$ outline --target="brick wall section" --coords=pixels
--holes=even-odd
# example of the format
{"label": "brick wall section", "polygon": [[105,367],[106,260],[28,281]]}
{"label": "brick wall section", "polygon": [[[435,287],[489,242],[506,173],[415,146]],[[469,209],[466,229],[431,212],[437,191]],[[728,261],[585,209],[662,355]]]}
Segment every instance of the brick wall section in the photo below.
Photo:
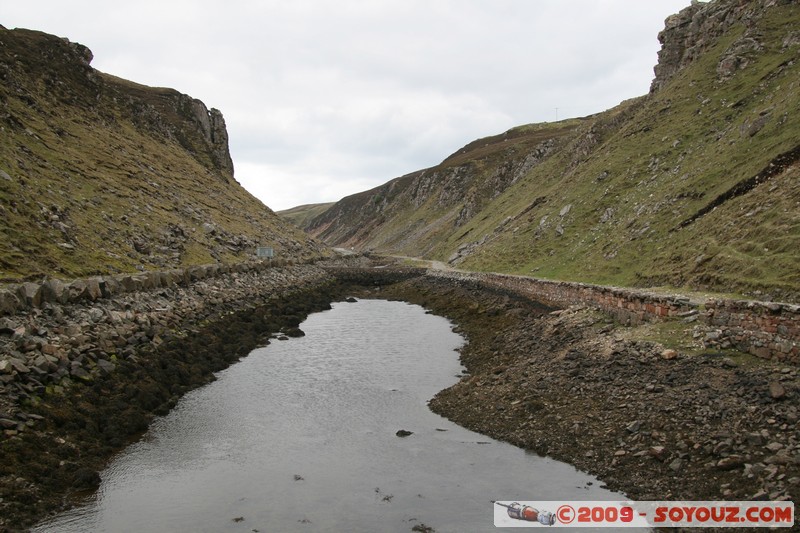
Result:
{"label": "brick wall section", "polygon": [[705,303],[703,315],[704,322],[712,328],[712,335],[719,337],[710,339],[707,343],[723,347],[732,346],[739,350],[751,353],[759,357],[781,361],[796,365],[800,364],[800,305],[765,302],[730,300],[712,300]]}
{"label": "brick wall section", "polygon": [[800,306],[792,304],[721,299],[698,302],[681,295],[662,295],[640,290],[576,283],[544,280],[522,276],[452,272],[430,272],[429,275],[480,279],[483,284],[501,287],[554,306],[585,305],[595,307],[610,314],[622,324],[635,325],[647,322],[697,315],[698,322],[704,324],[707,330],[704,342],[708,348],[735,348],[762,358],[800,365]]}
{"label": "brick wall section", "polygon": [[556,306],[575,305],[587,305],[595,307],[613,315],[615,319],[624,324],[633,325],[689,313],[698,309],[698,304],[683,296],[660,295],[627,289],[578,283],[558,282],[526,277],[495,274],[480,274],[486,284],[499,285]]}

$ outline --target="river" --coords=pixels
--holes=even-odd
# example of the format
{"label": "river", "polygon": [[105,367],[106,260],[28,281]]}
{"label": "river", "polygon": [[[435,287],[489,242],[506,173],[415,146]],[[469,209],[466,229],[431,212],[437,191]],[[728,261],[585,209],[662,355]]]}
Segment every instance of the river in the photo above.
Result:
{"label": "river", "polygon": [[[360,300],[355,303],[335,303],[329,311],[313,314],[301,325],[306,337],[272,342],[217,375],[217,380],[186,395],[169,414],[154,421],[146,435],[114,458],[103,473],[101,487],[81,505],[38,526],[34,532],[84,532],[407,532],[430,527],[438,533],[493,531],[494,500],[615,500],[623,497],[600,488],[600,482],[566,464],[537,456],[462,428],[431,412],[425,404],[436,392],[456,382],[462,371],[456,351],[464,342],[446,319],[426,313],[420,306],[382,300]],[[404,438],[396,434],[401,429],[412,433]]]}

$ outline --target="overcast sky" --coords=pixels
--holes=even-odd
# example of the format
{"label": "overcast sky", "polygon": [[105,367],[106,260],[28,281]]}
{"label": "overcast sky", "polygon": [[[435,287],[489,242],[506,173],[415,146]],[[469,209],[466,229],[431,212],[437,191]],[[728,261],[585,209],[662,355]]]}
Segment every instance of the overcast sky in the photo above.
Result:
{"label": "overcast sky", "polygon": [[175,88],[221,110],[226,120],[237,181],[275,211],[302,204],[332,201],[371,188],[403,174],[434,165],[471,140],[499,133],[518,125],[589,115],[648,92],[660,45],[657,38],[666,17],[689,5],[691,0],[139,0],[135,2],[40,0],[0,0],[0,23],[8,28],[23,27],[52,33],[86,45],[94,52],[94,68],[146,85]]}

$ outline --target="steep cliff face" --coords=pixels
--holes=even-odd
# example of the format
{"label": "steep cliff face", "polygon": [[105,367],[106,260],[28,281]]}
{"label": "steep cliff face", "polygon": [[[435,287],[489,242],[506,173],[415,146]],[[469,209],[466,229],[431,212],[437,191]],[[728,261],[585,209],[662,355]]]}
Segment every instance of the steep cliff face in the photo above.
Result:
{"label": "steep cliff face", "polygon": [[228,146],[228,135],[223,114],[218,110],[213,108],[209,110],[203,102],[173,89],[146,87],[102,73],[98,73],[111,97],[127,106],[130,119],[146,133],[155,133],[181,146],[201,164],[216,170],[220,177],[227,180],[233,177],[234,169]]}
{"label": "steep cliff face", "polygon": [[224,118],[219,110],[207,108],[203,102],[171,89],[146,87],[91,68],[92,52],[84,46],[41,32],[0,28],[0,230],[0,281],[47,276],[65,277],[217,262],[233,262],[253,258],[257,244],[272,245],[282,257],[301,258],[317,254],[322,246],[283,221],[235,182]]}
{"label": "steep cliff face", "polygon": [[[659,61],[655,68],[655,77],[651,85],[651,92],[655,92],[667,84],[672,77],[699,57],[710,48],[727,32],[736,27],[742,27],[743,31],[738,36],[718,58],[717,74],[720,79],[728,78],[736,71],[745,68],[752,57],[762,51],[762,19],[769,9],[781,6],[797,5],[797,0],[747,0],[700,2],[694,0],[692,5],[665,20],[665,29],[660,32],[658,37],[662,47],[658,55]],[[785,36],[791,41],[796,41],[800,36],[800,32],[794,31]]]}
{"label": "steep cliff face", "polygon": [[[464,149],[436,167],[395,180],[372,191],[348,197],[312,222],[309,230],[331,243],[435,259],[472,269],[532,274],[543,277],[610,284],[650,286],[662,285],[740,293],[759,298],[800,300],[800,172],[799,168],[800,110],[800,2],[773,0],[720,0],[694,4],[668,20],[660,38],[663,44],[651,92],[606,112],[564,125],[559,135],[542,135],[537,141],[521,145],[512,140],[493,143],[495,157],[485,159],[479,151]],[[514,130],[554,131],[560,124],[544,124]]]}

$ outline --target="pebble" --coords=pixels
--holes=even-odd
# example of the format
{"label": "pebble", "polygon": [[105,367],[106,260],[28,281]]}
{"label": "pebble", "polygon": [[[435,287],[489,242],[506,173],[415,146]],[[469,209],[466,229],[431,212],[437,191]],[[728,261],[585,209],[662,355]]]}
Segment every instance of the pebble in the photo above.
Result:
{"label": "pebble", "polygon": [[669,464],[669,468],[674,471],[677,472],[683,467],[684,462],[681,458],[676,458]]}
{"label": "pebble", "polygon": [[784,398],[786,394],[786,390],[780,382],[776,381],[769,382],[769,393],[772,399],[777,400]]}
{"label": "pebble", "polygon": [[671,360],[677,358],[678,354],[677,350],[671,349],[666,349],[661,352],[661,357],[666,360]]}

